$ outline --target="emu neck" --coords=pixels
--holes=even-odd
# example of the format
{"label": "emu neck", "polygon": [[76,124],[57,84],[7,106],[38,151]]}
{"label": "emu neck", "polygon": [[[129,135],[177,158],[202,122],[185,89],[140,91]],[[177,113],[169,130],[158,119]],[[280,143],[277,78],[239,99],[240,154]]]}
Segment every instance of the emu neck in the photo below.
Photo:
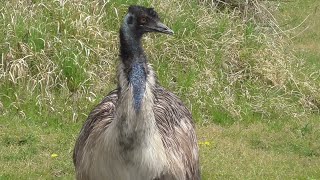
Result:
{"label": "emu neck", "polygon": [[130,68],[131,64],[135,62],[137,62],[146,63],[146,59],[144,53],[141,43],[142,34],[134,31],[125,23],[121,26],[120,33],[120,53],[121,59],[126,68]]}
{"label": "emu neck", "polygon": [[129,84],[132,88],[133,103],[133,107],[137,113],[140,111],[143,98],[146,89],[147,67],[147,61],[143,49],[141,45],[141,40],[142,34],[133,31],[129,28],[127,24],[124,24],[120,30],[120,53],[122,62],[124,66],[124,73]]}
{"label": "emu neck", "polygon": [[[142,147],[142,144],[147,144],[149,145],[157,141],[149,139],[154,137],[149,135],[154,133],[156,129],[155,124],[155,119],[153,111],[154,98],[153,91],[155,83],[155,77],[152,68],[147,63],[147,59],[142,48],[141,41],[142,34],[132,31],[133,28],[130,28],[125,22],[120,29],[120,52],[121,62],[118,73],[119,87],[120,90],[119,95],[119,99],[116,110],[117,117],[116,121],[117,131],[119,134],[118,139],[120,147],[122,147],[124,152],[129,153]],[[128,153],[127,158],[131,157]]]}
{"label": "emu neck", "polygon": [[[119,88],[120,86],[119,102],[117,108],[117,124],[119,135],[119,144],[126,153],[131,152],[142,147],[143,143],[151,144],[154,140],[150,140],[149,134],[153,134],[155,130],[155,121],[153,111],[153,94],[152,90],[155,83],[154,75],[151,67],[147,66],[147,60],[141,45],[141,35],[134,33],[127,27],[124,24],[120,30],[120,50],[121,62],[119,72]],[[128,157],[132,157],[129,154]]]}

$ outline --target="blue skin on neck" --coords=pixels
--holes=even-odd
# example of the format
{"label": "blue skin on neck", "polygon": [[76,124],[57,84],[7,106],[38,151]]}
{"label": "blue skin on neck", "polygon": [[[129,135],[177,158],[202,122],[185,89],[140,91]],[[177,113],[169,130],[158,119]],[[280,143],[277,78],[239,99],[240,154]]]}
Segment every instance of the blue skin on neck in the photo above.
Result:
{"label": "blue skin on neck", "polygon": [[128,75],[128,79],[133,89],[133,105],[135,110],[138,111],[140,110],[142,102],[146,87],[146,71],[145,69],[146,59],[140,59],[142,54],[143,54],[143,50],[141,46],[140,41],[142,34],[137,36],[137,32],[135,32],[135,25],[132,18],[129,13],[125,18],[124,23],[122,27],[120,33],[124,36],[120,36],[121,44],[121,54],[123,63],[129,65],[125,68],[131,68],[131,69]]}
{"label": "blue skin on neck", "polygon": [[134,108],[136,111],[140,110],[143,97],[145,92],[146,84],[146,73],[144,68],[144,64],[140,62],[133,62],[131,72],[130,72],[128,77],[129,81],[133,88],[133,92]]}

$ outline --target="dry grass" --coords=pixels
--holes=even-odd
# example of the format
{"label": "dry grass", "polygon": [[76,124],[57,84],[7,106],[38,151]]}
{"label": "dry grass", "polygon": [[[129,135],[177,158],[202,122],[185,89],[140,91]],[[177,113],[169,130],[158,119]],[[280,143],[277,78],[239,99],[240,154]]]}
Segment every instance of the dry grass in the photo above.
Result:
{"label": "dry grass", "polygon": [[[305,64],[284,49],[286,40],[278,35],[272,35],[269,30],[250,20],[243,22],[240,14],[236,11],[228,13],[217,11],[211,6],[207,6],[208,1],[195,4],[186,2],[167,12],[160,11],[161,15],[166,13],[166,22],[176,30],[176,37],[164,40],[164,37],[154,39],[149,37],[145,38],[146,48],[151,60],[156,60],[155,64],[161,81],[182,96],[190,104],[195,105],[194,112],[199,115],[198,120],[210,121],[216,112],[222,111],[229,117],[240,119],[250,113],[257,113],[263,117],[269,117],[275,112],[288,116],[303,117],[306,113],[319,110],[319,86],[302,69]],[[80,1],[76,3],[71,1],[63,1],[36,3],[29,1],[17,1],[16,3],[8,2],[2,3],[6,8],[3,14],[4,19],[5,35],[2,42],[1,81],[10,86],[16,86],[25,90],[23,93],[39,96],[37,104],[53,104],[54,94],[58,92],[67,96],[71,93],[73,97],[95,99],[97,93],[104,92],[115,86],[115,63],[118,55],[117,44],[117,30],[121,20],[121,15],[126,7],[118,4],[99,1]],[[154,2],[156,9],[164,9],[167,5],[176,6],[177,2]],[[253,7],[258,7],[258,1],[250,1]],[[183,81],[186,72],[190,72]],[[180,82],[174,83],[173,78]],[[201,109],[202,114],[196,109]]]}

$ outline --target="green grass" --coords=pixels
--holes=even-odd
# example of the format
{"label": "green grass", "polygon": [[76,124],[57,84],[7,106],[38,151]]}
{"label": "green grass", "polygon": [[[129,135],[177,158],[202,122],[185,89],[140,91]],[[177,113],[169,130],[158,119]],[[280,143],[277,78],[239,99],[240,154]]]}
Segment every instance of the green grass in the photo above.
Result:
{"label": "green grass", "polygon": [[[320,66],[320,52],[320,43],[319,45],[320,38],[320,34],[319,30],[320,26],[320,22],[317,20],[320,16],[319,5],[320,7],[320,2],[311,0],[305,1],[298,0],[293,3],[286,3],[280,8],[280,12],[279,18],[283,28],[289,29],[288,33],[292,40],[289,48],[295,49],[295,54],[300,58],[304,59],[304,62],[307,67],[307,71],[315,72]],[[320,83],[320,78],[317,78],[317,82]]]}
{"label": "green grass", "polygon": [[[73,142],[69,140],[75,138],[74,132],[78,131],[78,126],[73,123],[50,122],[50,123],[45,120],[42,121],[30,118],[25,118],[17,116],[12,117],[6,117],[7,120],[1,120],[1,141],[0,152],[2,154],[0,158],[2,171],[0,175],[0,179],[55,179],[58,177],[62,177],[65,179],[72,179],[73,175],[72,156],[71,157]],[[58,154],[58,157],[53,158],[50,156],[54,153]]]}
{"label": "green grass", "polygon": [[141,4],[155,7],[165,23],[175,31],[174,37],[151,34],[144,37],[144,47],[162,85],[177,94],[192,111],[196,123],[200,149],[202,179],[320,179],[320,117],[319,113],[320,105],[320,43],[319,2],[310,0],[296,0],[281,3],[274,15],[283,32],[275,31],[256,21],[246,19],[240,12],[226,9],[219,10],[212,7],[209,1],[176,1],[164,2],[139,0],[135,1],[120,0],[104,3],[98,0],[73,2],[39,0],[35,1],[0,1],[0,8],[0,179],[74,179],[72,153],[74,142],[83,123],[91,109],[111,90],[116,87],[116,67],[118,59],[118,29],[129,4]]}
{"label": "green grass", "polygon": [[[315,141],[319,136],[319,133],[312,131],[307,135],[301,135],[299,129],[293,131],[287,126],[279,131],[271,129],[263,123],[255,123],[248,126],[239,124],[235,124],[227,128],[222,129],[215,127],[200,127],[198,130],[199,138],[211,143],[207,145],[201,145],[201,157],[204,171],[202,175],[204,179],[318,179],[320,175],[319,168],[319,147]],[[314,125],[318,127],[316,131],[319,131],[319,126],[318,119],[314,119]],[[318,134],[317,137],[313,134]]]}

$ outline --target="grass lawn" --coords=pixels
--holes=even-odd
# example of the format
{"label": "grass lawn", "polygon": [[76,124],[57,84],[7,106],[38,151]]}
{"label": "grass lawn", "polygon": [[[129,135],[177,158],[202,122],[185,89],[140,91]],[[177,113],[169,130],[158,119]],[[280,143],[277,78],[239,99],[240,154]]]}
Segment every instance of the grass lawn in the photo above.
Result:
{"label": "grass lawn", "polygon": [[73,146],[82,124],[90,110],[111,90],[116,87],[116,67],[118,55],[118,29],[128,4],[136,3],[155,7],[166,24],[175,31],[175,37],[149,35],[144,38],[144,47],[162,85],[177,94],[192,111],[196,123],[200,149],[202,179],[320,179],[320,49],[320,1],[312,0],[297,0],[281,2],[274,16],[284,34],[277,35],[272,31],[250,21],[244,21],[242,14],[226,9],[218,10],[211,7],[208,1],[183,1],[159,2],[118,0],[111,2],[94,0],[89,2],[82,0],[78,2],[35,0],[33,1],[0,1],[0,170],[0,179],[74,179],[74,170],[72,160]]}

